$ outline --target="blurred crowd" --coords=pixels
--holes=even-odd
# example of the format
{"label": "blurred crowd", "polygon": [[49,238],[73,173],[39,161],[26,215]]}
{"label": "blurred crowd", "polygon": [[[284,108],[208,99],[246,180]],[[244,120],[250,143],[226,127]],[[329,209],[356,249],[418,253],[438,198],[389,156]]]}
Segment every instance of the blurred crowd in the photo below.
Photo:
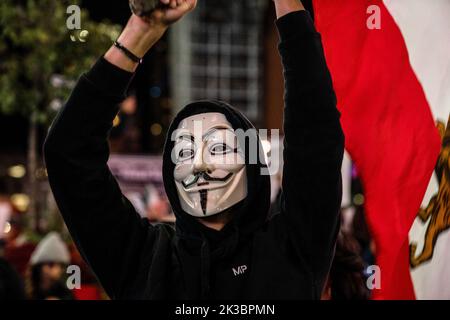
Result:
{"label": "blurred crowd", "polygon": [[[5,211],[1,211],[0,215],[3,222],[0,226],[4,231],[0,241],[0,300],[98,300],[107,298],[97,281],[75,247],[65,230],[58,232],[53,231],[46,234],[38,241],[27,230],[23,215],[13,211],[9,217],[5,217]],[[71,266],[76,266],[71,274]]]}

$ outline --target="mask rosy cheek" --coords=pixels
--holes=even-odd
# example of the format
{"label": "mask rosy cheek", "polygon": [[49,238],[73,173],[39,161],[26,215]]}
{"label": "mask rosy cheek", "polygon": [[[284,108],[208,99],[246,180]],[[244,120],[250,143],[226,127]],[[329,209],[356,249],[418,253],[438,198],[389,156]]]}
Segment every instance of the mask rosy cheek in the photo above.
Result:
{"label": "mask rosy cheek", "polygon": [[174,179],[177,181],[182,181],[188,177],[188,176],[193,174],[193,170],[192,165],[185,164],[182,164],[175,166],[174,173]]}

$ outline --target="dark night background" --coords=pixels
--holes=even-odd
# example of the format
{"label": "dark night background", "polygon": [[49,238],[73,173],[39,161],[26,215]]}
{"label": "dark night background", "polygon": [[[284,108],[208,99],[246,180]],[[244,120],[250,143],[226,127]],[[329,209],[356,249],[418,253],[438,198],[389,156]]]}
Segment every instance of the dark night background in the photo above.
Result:
{"label": "dark night background", "polygon": [[[168,50],[167,37],[165,37],[147,55],[143,65],[139,68],[132,85],[131,90],[136,94],[138,102],[137,117],[139,119],[137,124],[140,129],[140,145],[136,153],[159,153],[163,147],[164,137],[164,130],[169,125],[171,116],[169,99],[170,93],[170,89],[168,86],[168,69],[166,54]],[[4,154],[11,153],[20,153],[26,153],[28,128],[27,122],[23,117],[16,115],[6,116],[0,115],[0,153]],[[130,11],[127,0],[118,0],[105,2],[83,0],[81,6],[89,11],[91,18],[99,21],[105,19],[117,24],[125,25],[130,15]],[[151,123],[161,123],[163,128],[163,134],[155,137],[151,135],[150,130]],[[161,89],[161,96],[156,98],[150,96],[150,89],[156,86]],[[303,0],[302,2],[308,10],[312,11],[311,0]],[[40,140],[42,144],[46,131],[41,129],[40,134]],[[121,131],[120,127],[113,130]],[[119,133],[113,131],[113,136]]]}

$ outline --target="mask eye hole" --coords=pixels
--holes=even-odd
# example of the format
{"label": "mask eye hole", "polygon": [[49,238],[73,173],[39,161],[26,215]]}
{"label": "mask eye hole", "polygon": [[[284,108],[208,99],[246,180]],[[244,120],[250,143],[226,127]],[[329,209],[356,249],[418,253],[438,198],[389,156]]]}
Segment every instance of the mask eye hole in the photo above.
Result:
{"label": "mask eye hole", "polygon": [[188,160],[193,158],[195,153],[193,149],[186,148],[181,150],[180,151],[178,155],[179,156],[179,160],[184,161],[184,160]]}
{"label": "mask eye hole", "polygon": [[211,155],[223,155],[228,153],[232,151],[232,149],[224,143],[218,143],[211,146],[210,151]]}

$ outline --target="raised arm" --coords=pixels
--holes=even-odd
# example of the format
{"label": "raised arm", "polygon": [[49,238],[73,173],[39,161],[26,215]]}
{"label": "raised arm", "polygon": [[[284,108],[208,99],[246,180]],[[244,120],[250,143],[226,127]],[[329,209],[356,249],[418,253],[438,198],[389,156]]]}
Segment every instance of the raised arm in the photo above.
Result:
{"label": "raised arm", "polygon": [[[44,154],[50,183],[55,199],[73,238],[83,256],[90,265],[111,298],[120,298],[129,283],[134,280],[142,253],[147,250],[150,255],[153,241],[157,236],[158,230],[150,225],[147,220],[141,219],[131,204],[122,194],[107,165],[109,155],[108,136],[114,118],[118,111],[118,104],[124,99],[127,88],[138,65],[122,51],[113,46],[96,64],[87,74],[82,75],[66,104],[55,120],[48,134],[44,147]],[[153,13],[151,17],[143,19],[133,15],[117,41],[137,56],[142,57],[163,34],[169,25],[194,8],[196,0],[171,1],[161,1],[170,6]],[[150,248],[143,245],[150,244]]]}
{"label": "raised arm", "polygon": [[320,36],[316,31],[311,17],[298,0],[274,0],[278,14],[277,26],[279,30],[281,42],[279,48],[284,68],[285,88],[284,133],[285,131],[284,167],[282,189],[282,215],[295,247],[302,259],[309,265],[314,276],[318,295],[326,278],[334,253],[335,240],[339,229],[339,215],[341,200],[341,168],[344,146],[344,138],[339,119],[340,115],[336,107],[336,100],[331,77],[325,59]]}

